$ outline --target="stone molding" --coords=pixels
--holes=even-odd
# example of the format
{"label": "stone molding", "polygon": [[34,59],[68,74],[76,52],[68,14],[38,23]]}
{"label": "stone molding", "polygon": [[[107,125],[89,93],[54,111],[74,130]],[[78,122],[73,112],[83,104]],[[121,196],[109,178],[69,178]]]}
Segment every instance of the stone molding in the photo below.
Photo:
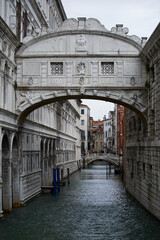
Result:
{"label": "stone molding", "polygon": [[22,42],[26,44],[21,45],[23,46],[17,51],[17,56],[21,55],[25,49],[31,46],[36,43],[50,38],[63,36],[68,35],[73,35],[77,34],[82,35],[97,35],[115,38],[121,40],[134,46],[139,50],[143,49],[142,48],[142,40],[138,37],[134,35],[132,36],[127,35],[128,31],[129,31],[128,28],[117,25],[109,31],[96,19],[92,18],[87,19],[83,18],[78,18],[78,20],[73,18],[72,19],[68,19],[62,23],[62,24],[56,32],[50,32],[46,29],[45,28],[45,32],[43,28],[36,34],[31,34],[31,33],[24,38]]}

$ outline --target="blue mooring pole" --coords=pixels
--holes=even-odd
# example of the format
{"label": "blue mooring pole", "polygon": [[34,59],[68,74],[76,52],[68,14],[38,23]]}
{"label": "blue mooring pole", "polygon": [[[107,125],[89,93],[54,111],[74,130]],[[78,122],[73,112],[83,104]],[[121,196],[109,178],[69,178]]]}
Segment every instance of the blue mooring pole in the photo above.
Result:
{"label": "blue mooring pole", "polygon": [[53,190],[55,197],[56,195],[56,168],[53,168]]}
{"label": "blue mooring pole", "polygon": [[60,170],[57,166],[57,180],[58,188],[58,192],[60,192]]}

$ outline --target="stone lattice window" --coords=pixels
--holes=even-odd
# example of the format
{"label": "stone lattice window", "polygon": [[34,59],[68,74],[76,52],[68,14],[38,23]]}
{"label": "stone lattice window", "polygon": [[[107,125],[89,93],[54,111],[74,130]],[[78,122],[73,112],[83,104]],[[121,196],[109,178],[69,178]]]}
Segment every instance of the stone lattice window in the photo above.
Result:
{"label": "stone lattice window", "polygon": [[114,74],[114,63],[112,62],[101,62],[101,73],[105,75],[109,75]]}
{"label": "stone lattice window", "polygon": [[62,75],[63,73],[63,63],[61,62],[51,62],[50,64],[51,70],[51,74],[54,75]]}

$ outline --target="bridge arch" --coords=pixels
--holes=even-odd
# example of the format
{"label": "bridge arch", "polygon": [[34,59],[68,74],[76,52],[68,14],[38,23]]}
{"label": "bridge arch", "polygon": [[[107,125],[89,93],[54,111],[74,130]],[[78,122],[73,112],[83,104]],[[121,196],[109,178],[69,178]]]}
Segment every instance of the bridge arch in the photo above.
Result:
{"label": "bridge arch", "polygon": [[69,19],[65,21],[57,32],[53,33],[42,32],[40,36],[30,35],[25,38],[22,47],[16,52],[17,72],[17,85],[16,87],[18,120],[22,122],[28,114],[37,108],[55,101],[71,99],[94,99],[108,101],[123,105],[138,113],[142,120],[145,121],[147,114],[147,104],[146,100],[147,88],[145,87],[146,77],[145,65],[140,57],[143,41],[137,37],[128,35],[128,29],[119,24],[109,32],[97,19],[91,19],[79,18],[78,20],[74,19]]}
{"label": "bridge arch", "polygon": [[119,166],[120,164],[120,160],[118,156],[115,156],[111,154],[105,154],[99,155],[95,154],[92,156],[88,156],[85,160],[85,162],[87,165],[92,163],[96,161],[100,161],[98,160],[104,161],[111,164],[115,166]]}

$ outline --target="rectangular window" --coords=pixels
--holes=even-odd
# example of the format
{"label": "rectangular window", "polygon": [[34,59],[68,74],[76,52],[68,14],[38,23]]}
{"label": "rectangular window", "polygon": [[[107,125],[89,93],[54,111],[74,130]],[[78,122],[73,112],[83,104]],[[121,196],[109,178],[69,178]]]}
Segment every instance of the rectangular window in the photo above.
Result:
{"label": "rectangular window", "polygon": [[140,176],[140,169],[139,162],[137,162],[137,176]]}
{"label": "rectangular window", "polygon": [[143,163],[143,179],[145,179],[145,163]]}
{"label": "rectangular window", "polygon": [[84,141],[85,139],[85,131],[81,131],[81,140]]}
{"label": "rectangular window", "polygon": [[84,109],[81,109],[81,114],[84,114]]}
{"label": "rectangular window", "polygon": [[106,132],[106,139],[107,137],[107,130]]}
{"label": "rectangular window", "polygon": [[101,62],[101,73],[104,75],[110,75],[114,74],[114,62]]}
{"label": "rectangular window", "polygon": [[51,70],[51,74],[54,75],[63,75],[63,62],[51,62],[50,64]]}
{"label": "rectangular window", "polygon": [[81,120],[81,125],[84,125],[84,120]]}
{"label": "rectangular window", "polygon": [[133,178],[134,170],[133,159],[131,159],[131,178]]}

